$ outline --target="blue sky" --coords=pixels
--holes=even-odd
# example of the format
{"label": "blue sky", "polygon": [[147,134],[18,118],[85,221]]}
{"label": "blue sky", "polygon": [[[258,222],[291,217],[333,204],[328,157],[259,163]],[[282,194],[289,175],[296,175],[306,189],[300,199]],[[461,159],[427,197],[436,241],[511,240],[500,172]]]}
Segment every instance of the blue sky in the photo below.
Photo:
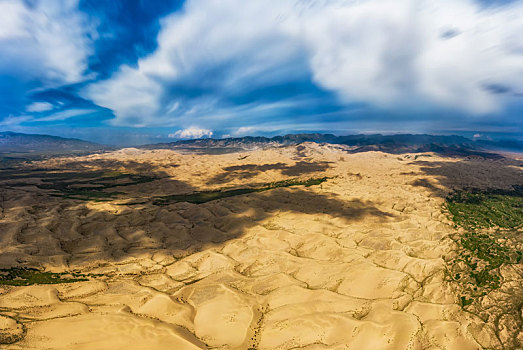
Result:
{"label": "blue sky", "polygon": [[374,133],[452,133],[480,137],[523,137],[523,1],[451,0],[161,0],[80,1],[72,0],[0,0],[0,129],[75,137],[106,143],[129,144],[167,141],[182,138],[280,134],[293,132]]}

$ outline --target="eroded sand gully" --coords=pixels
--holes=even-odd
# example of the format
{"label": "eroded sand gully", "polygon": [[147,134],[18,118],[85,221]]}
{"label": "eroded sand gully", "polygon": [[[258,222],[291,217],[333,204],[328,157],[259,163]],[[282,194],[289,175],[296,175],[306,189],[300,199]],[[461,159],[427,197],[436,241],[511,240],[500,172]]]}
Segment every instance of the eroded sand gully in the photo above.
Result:
{"label": "eroded sand gully", "polygon": [[[126,150],[72,159],[50,160],[36,166],[57,169],[117,169],[162,175],[161,180],[119,188],[126,198],[109,202],[82,201],[49,196],[49,192],[30,185],[41,180],[26,178],[27,186],[20,186],[18,179],[1,182],[0,267],[29,266],[51,270],[103,274],[86,282],[20,287],[0,286],[0,335],[12,334],[13,344],[0,346],[4,349],[263,349],[468,349],[499,348],[491,328],[477,316],[462,310],[454,287],[445,281],[445,256],[454,248],[447,236],[455,230],[441,210],[442,196],[451,189],[467,186],[504,188],[521,181],[522,169],[499,160],[466,160],[442,158],[435,155],[393,155],[375,152],[349,154],[340,147],[311,145],[224,155],[184,155],[171,151]],[[297,177],[304,178],[330,176],[322,185],[289,187],[228,198],[201,204],[177,203],[161,207],[151,204],[150,197],[235,186],[240,187]]]}

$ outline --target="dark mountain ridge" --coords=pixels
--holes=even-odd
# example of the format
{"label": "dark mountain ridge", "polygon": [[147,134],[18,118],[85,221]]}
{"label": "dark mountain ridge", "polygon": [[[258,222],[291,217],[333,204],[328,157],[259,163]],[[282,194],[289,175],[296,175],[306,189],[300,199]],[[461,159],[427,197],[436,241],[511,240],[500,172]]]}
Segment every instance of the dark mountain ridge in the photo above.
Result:
{"label": "dark mountain ridge", "polygon": [[182,140],[169,143],[160,143],[140,146],[145,149],[184,149],[188,150],[211,149],[229,149],[242,150],[299,144],[305,142],[311,142],[323,144],[334,144],[350,146],[350,152],[380,151],[391,153],[400,153],[411,152],[415,153],[432,152],[448,155],[463,156],[473,155],[488,156],[492,154],[484,152],[491,150],[509,150],[519,152],[523,152],[523,143],[515,140],[501,141],[472,140],[461,136],[451,135],[452,136],[420,134],[404,134],[388,135],[374,134],[366,135],[362,134],[356,135],[338,136],[331,134],[293,134],[271,137],[255,137],[249,136],[236,138],[214,139],[208,138],[204,139]]}
{"label": "dark mountain ridge", "polygon": [[0,153],[44,153],[49,152],[66,153],[87,152],[103,150],[109,147],[91,142],[73,138],[64,138],[55,136],[36,134],[26,134],[7,131],[8,132],[0,132]]}
{"label": "dark mountain ridge", "polygon": [[[204,153],[221,153],[238,152],[260,148],[277,147],[300,144],[306,142],[312,142],[320,144],[331,144],[348,146],[347,151],[352,153],[370,151],[380,151],[397,154],[409,152],[413,153],[432,152],[454,156],[464,156],[475,155],[493,157],[492,151],[504,151],[523,152],[523,142],[516,140],[497,141],[487,140],[473,140],[460,136],[453,135],[403,134],[388,135],[376,134],[366,134],[339,136],[331,134],[309,133],[311,134],[291,134],[273,137],[251,136],[219,139],[207,138],[203,139],[181,140],[173,142],[136,146],[143,149],[173,149]],[[85,153],[112,150],[116,148],[78,139],[36,134],[27,134],[11,132],[0,132],[0,153],[7,154],[33,154],[54,154]]]}

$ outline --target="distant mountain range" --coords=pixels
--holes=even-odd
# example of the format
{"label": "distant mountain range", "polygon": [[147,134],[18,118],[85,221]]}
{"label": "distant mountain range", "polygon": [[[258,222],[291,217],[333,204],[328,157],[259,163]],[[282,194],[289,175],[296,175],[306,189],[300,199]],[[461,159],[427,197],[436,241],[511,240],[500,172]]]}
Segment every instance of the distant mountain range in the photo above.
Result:
{"label": "distant mountain range", "polygon": [[489,150],[499,150],[523,152],[523,142],[513,140],[501,141],[473,140],[460,136],[440,136],[421,134],[408,134],[386,135],[377,134],[369,135],[359,135],[337,136],[330,134],[290,134],[283,136],[278,136],[270,138],[264,137],[253,137],[249,136],[237,138],[184,140],[168,143],[160,143],[141,146],[146,149],[191,149],[195,150],[204,149],[223,149],[242,150],[299,144],[305,142],[336,144],[350,146],[350,152],[381,151],[389,153],[401,153],[410,152],[414,153],[427,152],[433,152],[456,156],[475,155],[485,156],[484,151]]}
{"label": "distant mountain range", "polygon": [[17,133],[7,131],[9,132],[0,132],[0,153],[79,153],[97,151],[107,149],[109,147],[98,144],[78,139],[70,138],[65,138],[47,135]]}
{"label": "distant mountain range", "polygon": [[[299,144],[305,142],[313,142],[321,144],[335,144],[348,146],[348,152],[382,151],[389,153],[406,153],[433,152],[447,155],[462,156],[474,155],[483,156],[492,156],[488,151],[508,151],[523,152],[523,142],[514,140],[501,141],[473,140],[459,136],[440,136],[421,134],[380,135],[382,134],[337,136],[330,134],[312,133],[314,134],[294,134],[272,137],[254,137],[250,136],[237,138],[184,140],[167,143],[151,144],[137,147],[144,149],[173,149],[204,153],[224,153],[249,150],[260,148],[277,147]],[[0,153],[49,153],[60,154],[73,153],[77,154],[116,149],[117,148],[102,145],[78,139],[52,136],[9,132],[0,132]]]}

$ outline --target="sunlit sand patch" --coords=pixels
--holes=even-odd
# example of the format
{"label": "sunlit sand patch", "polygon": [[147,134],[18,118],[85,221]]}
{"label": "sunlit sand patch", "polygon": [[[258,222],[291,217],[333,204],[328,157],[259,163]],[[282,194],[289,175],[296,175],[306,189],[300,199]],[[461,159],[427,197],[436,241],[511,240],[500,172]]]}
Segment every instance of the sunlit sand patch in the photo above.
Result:
{"label": "sunlit sand patch", "polygon": [[[522,182],[522,170],[510,160],[456,159],[433,155],[393,155],[377,152],[349,154],[343,146],[335,147],[305,144],[298,146],[216,155],[130,149],[81,157],[48,159],[32,166],[41,170],[18,169],[17,179],[0,179],[1,209],[0,268],[30,267],[53,273],[29,286],[0,285],[0,341],[4,349],[91,349],[95,348],[216,349],[445,349],[516,348],[521,341],[511,319],[500,319],[505,328],[498,329],[486,321],[489,310],[479,308],[450,272],[454,259],[471,237],[453,223],[444,208],[446,196],[456,189],[470,187],[508,189]],[[500,284],[498,291],[514,291],[522,283],[517,251],[498,271],[509,284]],[[509,307],[515,299],[487,293],[481,305]],[[518,235],[496,238],[503,247]],[[213,194],[204,200],[190,200],[203,194]],[[220,195],[232,189],[243,189],[232,195]],[[72,281],[54,280],[63,273]],[[82,166],[95,177],[77,171]],[[160,206],[153,202],[159,198],[167,199]],[[100,189],[110,196],[96,197]],[[37,184],[48,184],[50,188],[38,188]]]}

